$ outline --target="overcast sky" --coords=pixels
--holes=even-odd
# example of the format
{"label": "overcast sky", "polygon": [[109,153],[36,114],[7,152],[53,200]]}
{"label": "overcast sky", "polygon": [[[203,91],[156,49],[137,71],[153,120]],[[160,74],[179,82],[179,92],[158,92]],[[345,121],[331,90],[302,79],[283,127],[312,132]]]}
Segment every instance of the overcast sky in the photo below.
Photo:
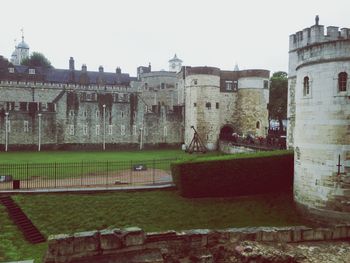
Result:
{"label": "overcast sky", "polygon": [[175,53],[184,61],[184,65],[199,66],[214,66],[228,70],[233,69],[236,61],[241,69],[260,68],[276,71],[287,71],[289,35],[314,24],[316,14],[320,15],[320,24],[328,26],[350,27],[350,0],[321,1],[317,0],[295,0],[291,1],[275,0],[247,0],[243,1],[227,0],[112,0],[87,1],[80,0],[18,0],[14,1],[1,1],[0,28],[0,55],[10,58],[14,48],[14,40],[20,41],[21,35],[20,28],[24,28],[25,41],[30,47],[30,52],[37,51],[43,53],[51,62],[55,68],[68,68],[69,57],[74,57],[76,69],[80,69],[84,62],[89,70],[97,70],[99,65],[103,65],[106,71],[115,71],[116,66],[135,77],[137,65],[146,65],[151,62],[153,70],[168,69],[168,61]]}

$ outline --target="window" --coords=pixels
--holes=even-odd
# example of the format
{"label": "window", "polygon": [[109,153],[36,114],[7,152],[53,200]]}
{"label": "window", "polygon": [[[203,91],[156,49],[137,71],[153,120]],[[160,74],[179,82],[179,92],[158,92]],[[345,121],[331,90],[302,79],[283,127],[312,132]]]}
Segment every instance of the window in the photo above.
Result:
{"label": "window", "polygon": [[29,132],[29,122],[28,121],[24,121],[24,132]]}
{"label": "window", "polygon": [[206,104],[207,109],[210,110],[211,108],[211,104],[212,103],[208,102]]}
{"label": "window", "polygon": [[348,77],[346,72],[342,72],[338,74],[338,90],[339,92],[343,92],[347,90],[347,77]]}
{"label": "window", "polygon": [[269,87],[269,81],[268,80],[264,80],[263,85],[264,89],[268,89]]}
{"label": "window", "polygon": [[33,74],[31,75],[35,74],[35,69],[29,69],[29,74]]}
{"label": "window", "polygon": [[195,103],[192,105],[195,107],[198,105]]}
{"label": "window", "polygon": [[86,93],[80,93],[80,101],[86,101],[86,97],[87,97]]}
{"label": "window", "polygon": [[260,129],[260,121],[257,121],[256,124],[256,129]]}
{"label": "window", "polygon": [[228,91],[232,91],[233,89],[233,82],[231,81],[225,81],[225,89]]}
{"label": "window", "polygon": [[85,109],[83,112],[83,117],[86,118],[87,116],[87,111]]}
{"label": "window", "polygon": [[96,125],[95,129],[96,133],[96,135],[100,135],[100,125]]}
{"label": "window", "polygon": [[69,135],[74,135],[74,125],[69,125]]}
{"label": "window", "polygon": [[308,96],[310,93],[309,78],[307,75],[305,78],[304,76],[303,89],[303,96]]}
{"label": "window", "polygon": [[163,131],[164,137],[167,137],[167,128],[168,127],[164,126],[164,130]]}
{"label": "window", "polygon": [[69,112],[69,116],[72,117],[74,116],[74,110],[70,110]]}
{"label": "window", "polygon": [[166,87],[165,83],[161,83],[161,89],[164,89]]}
{"label": "window", "polygon": [[216,102],[216,109],[219,109],[219,104],[220,103]]}
{"label": "window", "polygon": [[108,128],[108,134],[111,135],[113,134],[113,125],[109,125]]}
{"label": "window", "polygon": [[100,114],[98,110],[96,110],[96,118],[100,118],[99,117]]}
{"label": "window", "polygon": [[197,79],[194,79],[193,81],[194,85],[197,85],[198,83]]}
{"label": "window", "polygon": [[125,112],[121,111],[121,118],[124,118],[124,113]]}
{"label": "window", "polygon": [[124,136],[125,134],[125,125],[121,125],[121,135]]}
{"label": "window", "polygon": [[233,84],[233,91],[236,92],[237,92],[238,88],[238,81],[234,81]]}
{"label": "window", "polygon": [[9,73],[15,73],[15,72],[14,68],[10,67],[12,68],[8,68]]}
{"label": "window", "polygon": [[147,90],[148,88],[148,83],[145,83],[144,85],[144,89]]}
{"label": "window", "polygon": [[85,123],[83,126],[83,135],[87,135],[88,133],[88,127]]}

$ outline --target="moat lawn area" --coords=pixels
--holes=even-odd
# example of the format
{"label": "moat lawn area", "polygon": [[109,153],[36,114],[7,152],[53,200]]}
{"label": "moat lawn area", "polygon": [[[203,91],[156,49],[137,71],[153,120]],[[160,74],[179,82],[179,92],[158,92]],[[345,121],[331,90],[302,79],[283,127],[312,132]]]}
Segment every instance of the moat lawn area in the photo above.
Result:
{"label": "moat lawn area", "polygon": [[[69,186],[80,185],[83,181],[87,184],[100,184],[115,180],[128,181],[136,181],[131,178],[130,170],[132,172],[134,166],[141,164],[148,169],[147,174],[153,174],[153,178],[157,172],[166,174],[170,174],[170,164],[177,160],[187,160],[210,156],[218,156],[224,154],[217,152],[212,152],[205,154],[189,154],[180,150],[144,150],[142,151],[117,151],[95,152],[72,151],[68,152],[57,151],[39,152],[14,152],[0,153],[0,175],[11,175],[13,179],[21,180],[21,187],[27,188],[61,186]],[[61,181],[67,178],[81,178],[80,182],[72,180]],[[38,181],[40,177],[43,181]],[[2,187],[11,187],[6,185]],[[130,179],[126,179],[129,175]],[[51,178],[51,181],[46,180]]]}
{"label": "moat lawn area", "polygon": [[191,159],[206,156],[220,155],[223,153],[216,152],[212,152],[204,154],[189,154],[181,150],[136,150],[134,151],[58,151],[36,152],[0,152],[0,164],[36,163],[52,163],[83,162],[89,162],[110,161],[119,162],[147,160],[162,159],[171,159],[175,158],[182,159]]}
{"label": "moat lawn area", "polygon": [[[138,226],[148,232],[154,231],[200,229],[206,228],[213,229],[220,229],[234,227],[261,226],[277,226],[298,225],[302,224],[301,219],[296,215],[291,194],[275,195],[267,195],[231,198],[206,198],[190,199],[182,198],[175,190],[131,192],[122,192],[91,194],[60,194],[14,195],[13,198],[21,207],[33,222],[46,237],[52,234],[69,233],[108,228],[121,228],[131,226]],[[21,234],[9,219],[4,208],[0,205],[0,262],[5,260],[34,259],[39,263],[47,248],[47,244],[31,245],[24,240]]]}

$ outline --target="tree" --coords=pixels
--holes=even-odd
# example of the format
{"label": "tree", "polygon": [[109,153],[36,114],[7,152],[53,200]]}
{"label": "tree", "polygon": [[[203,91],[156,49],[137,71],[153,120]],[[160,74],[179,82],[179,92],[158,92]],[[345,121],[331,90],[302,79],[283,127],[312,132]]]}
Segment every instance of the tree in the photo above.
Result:
{"label": "tree", "polygon": [[282,120],[287,119],[287,107],[288,85],[288,77],[287,73],[282,71],[274,72],[270,80],[269,105],[268,104],[269,115],[269,120],[274,119],[279,121],[279,128],[281,132],[283,129],[283,125]]}
{"label": "tree", "polygon": [[34,67],[53,68],[50,61],[41,53],[37,52],[33,52],[30,56],[30,57],[25,58],[21,61],[21,65],[31,66]]}

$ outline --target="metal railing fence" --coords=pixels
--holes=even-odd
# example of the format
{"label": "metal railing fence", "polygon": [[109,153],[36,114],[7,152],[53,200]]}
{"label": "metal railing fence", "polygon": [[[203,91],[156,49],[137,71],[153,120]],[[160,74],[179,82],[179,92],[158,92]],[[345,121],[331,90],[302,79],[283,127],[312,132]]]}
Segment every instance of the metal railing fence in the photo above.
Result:
{"label": "metal railing fence", "polygon": [[118,186],[147,185],[167,184],[172,182],[172,178],[170,170],[170,164],[178,159],[173,158],[171,159],[161,159],[134,161],[112,161],[86,162],[88,161],[65,163],[34,163],[0,164],[0,190],[21,189],[36,189],[59,188],[78,188],[99,187],[103,186],[107,187]]}

